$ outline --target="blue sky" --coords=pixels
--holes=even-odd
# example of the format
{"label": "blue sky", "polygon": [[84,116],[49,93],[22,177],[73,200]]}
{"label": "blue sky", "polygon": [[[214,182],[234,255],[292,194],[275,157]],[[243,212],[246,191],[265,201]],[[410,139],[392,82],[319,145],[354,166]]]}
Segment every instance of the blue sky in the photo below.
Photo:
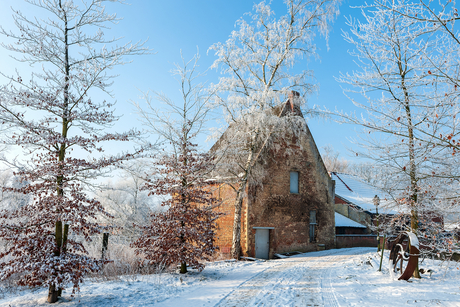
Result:
{"label": "blue sky", "polygon": [[[166,93],[172,98],[178,98],[178,85],[170,74],[174,62],[180,62],[180,49],[186,59],[192,58],[198,48],[201,56],[200,67],[204,72],[216,58],[212,52],[206,52],[213,43],[224,42],[235,28],[235,21],[245,13],[252,10],[253,1],[241,0],[224,1],[220,0],[170,0],[166,1],[148,0],[130,0],[131,5],[110,4],[107,8],[109,12],[116,12],[123,20],[106,32],[107,36],[123,36],[122,42],[143,40],[148,39],[146,46],[153,49],[154,54],[132,57],[132,63],[116,68],[114,72],[120,75],[114,80],[113,95],[117,101],[116,113],[123,116],[114,128],[120,132],[139,124],[131,100],[138,101],[141,92],[152,90]],[[346,31],[345,16],[359,16],[359,10],[350,8],[350,4],[359,5],[362,1],[349,0],[342,3],[340,15],[337,19],[330,34],[328,51],[324,38],[317,35],[318,59],[313,58],[301,61],[298,65],[299,69],[313,69],[320,89],[308,98],[308,104],[324,106],[333,109],[353,110],[353,105],[343,94],[340,85],[333,79],[341,72],[350,72],[356,68],[352,58],[348,55],[347,50],[353,47],[345,42],[342,37],[342,29]],[[356,156],[350,155],[345,148],[353,146],[348,139],[355,137],[359,127],[343,125],[320,119],[309,119],[308,123],[319,149],[329,143],[347,159],[355,160]],[[21,10],[28,16],[32,16],[38,12],[35,8],[20,0],[2,0],[0,7],[0,23],[6,29],[15,30],[11,17],[10,7]],[[10,59],[4,50],[0,50],[0,66],[3,72],[12,73],[17,66],[20,71],[27,71],[28,67],[17,63]],[[281,0],[273,0],[272,7],[279,16],[285,13],[285,7]],[[211,83],[217,83],[219,75],[216,71],[209,71],[204,79]],[[211,141],[203,146],[208,148],[213,145]]]}

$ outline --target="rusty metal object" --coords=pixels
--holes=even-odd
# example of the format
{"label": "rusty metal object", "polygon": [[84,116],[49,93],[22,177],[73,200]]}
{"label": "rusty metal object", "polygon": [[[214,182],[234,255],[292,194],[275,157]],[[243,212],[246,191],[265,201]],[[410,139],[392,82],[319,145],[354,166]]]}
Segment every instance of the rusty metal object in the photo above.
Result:
{"label": "rusty metal object", "polygon": [[390,254],[390,261],[395,272],[400,274],[399,280],[409,280],[415,270],[417,266],[419,254],[419,243],[417,237],[412,233],[406,232],[402,232],[398,236],[393,243]]}

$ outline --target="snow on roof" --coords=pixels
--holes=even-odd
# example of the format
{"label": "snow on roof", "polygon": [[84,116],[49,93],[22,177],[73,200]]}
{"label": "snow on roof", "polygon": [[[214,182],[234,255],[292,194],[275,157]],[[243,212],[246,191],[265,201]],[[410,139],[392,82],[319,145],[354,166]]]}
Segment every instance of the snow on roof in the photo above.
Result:
{"label": "snow on roof", "polygon": [[392,214],[397,214],[398,212],[390,208],[395,205],[390,195],[362,181],[356,176],[341,173],[331,172],[331,176],[332,180],[335,180],[335,194],[347,201],[362,208],[362,209],[371,213],[376,213],[376,208],[373,202],[373,199],[376,194],[380,198],[379,213]]}
{"label": "snow on roof", "polygon": [[362,228],[366,228],[366,226],[360,224],[339,213],[335,212],[335,227],[347,227]]}

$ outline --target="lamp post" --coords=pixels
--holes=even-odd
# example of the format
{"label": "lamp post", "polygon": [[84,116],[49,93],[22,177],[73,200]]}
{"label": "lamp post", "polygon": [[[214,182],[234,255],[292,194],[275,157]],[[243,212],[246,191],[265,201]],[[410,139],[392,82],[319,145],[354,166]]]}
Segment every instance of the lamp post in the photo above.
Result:
{"label": "lamp post", "polygon": [[378,207],[380,203],[380,197],[379,199],[378,195],[375,195],[373,199],[374,205],[376,208],[376,217],[377,235],[378,247],[378,251],[380,251],[380,245],[379,228],[379,222]]}

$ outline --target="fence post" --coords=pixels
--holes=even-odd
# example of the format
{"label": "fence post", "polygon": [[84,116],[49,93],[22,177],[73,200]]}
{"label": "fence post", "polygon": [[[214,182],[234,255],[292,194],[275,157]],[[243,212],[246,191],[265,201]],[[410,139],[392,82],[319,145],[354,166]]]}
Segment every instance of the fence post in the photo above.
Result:
{"label": "fence post", "polygon": [[101,260],[104,260],[108,245],[109,233],[103,233],[102,250],[101,256]]}

